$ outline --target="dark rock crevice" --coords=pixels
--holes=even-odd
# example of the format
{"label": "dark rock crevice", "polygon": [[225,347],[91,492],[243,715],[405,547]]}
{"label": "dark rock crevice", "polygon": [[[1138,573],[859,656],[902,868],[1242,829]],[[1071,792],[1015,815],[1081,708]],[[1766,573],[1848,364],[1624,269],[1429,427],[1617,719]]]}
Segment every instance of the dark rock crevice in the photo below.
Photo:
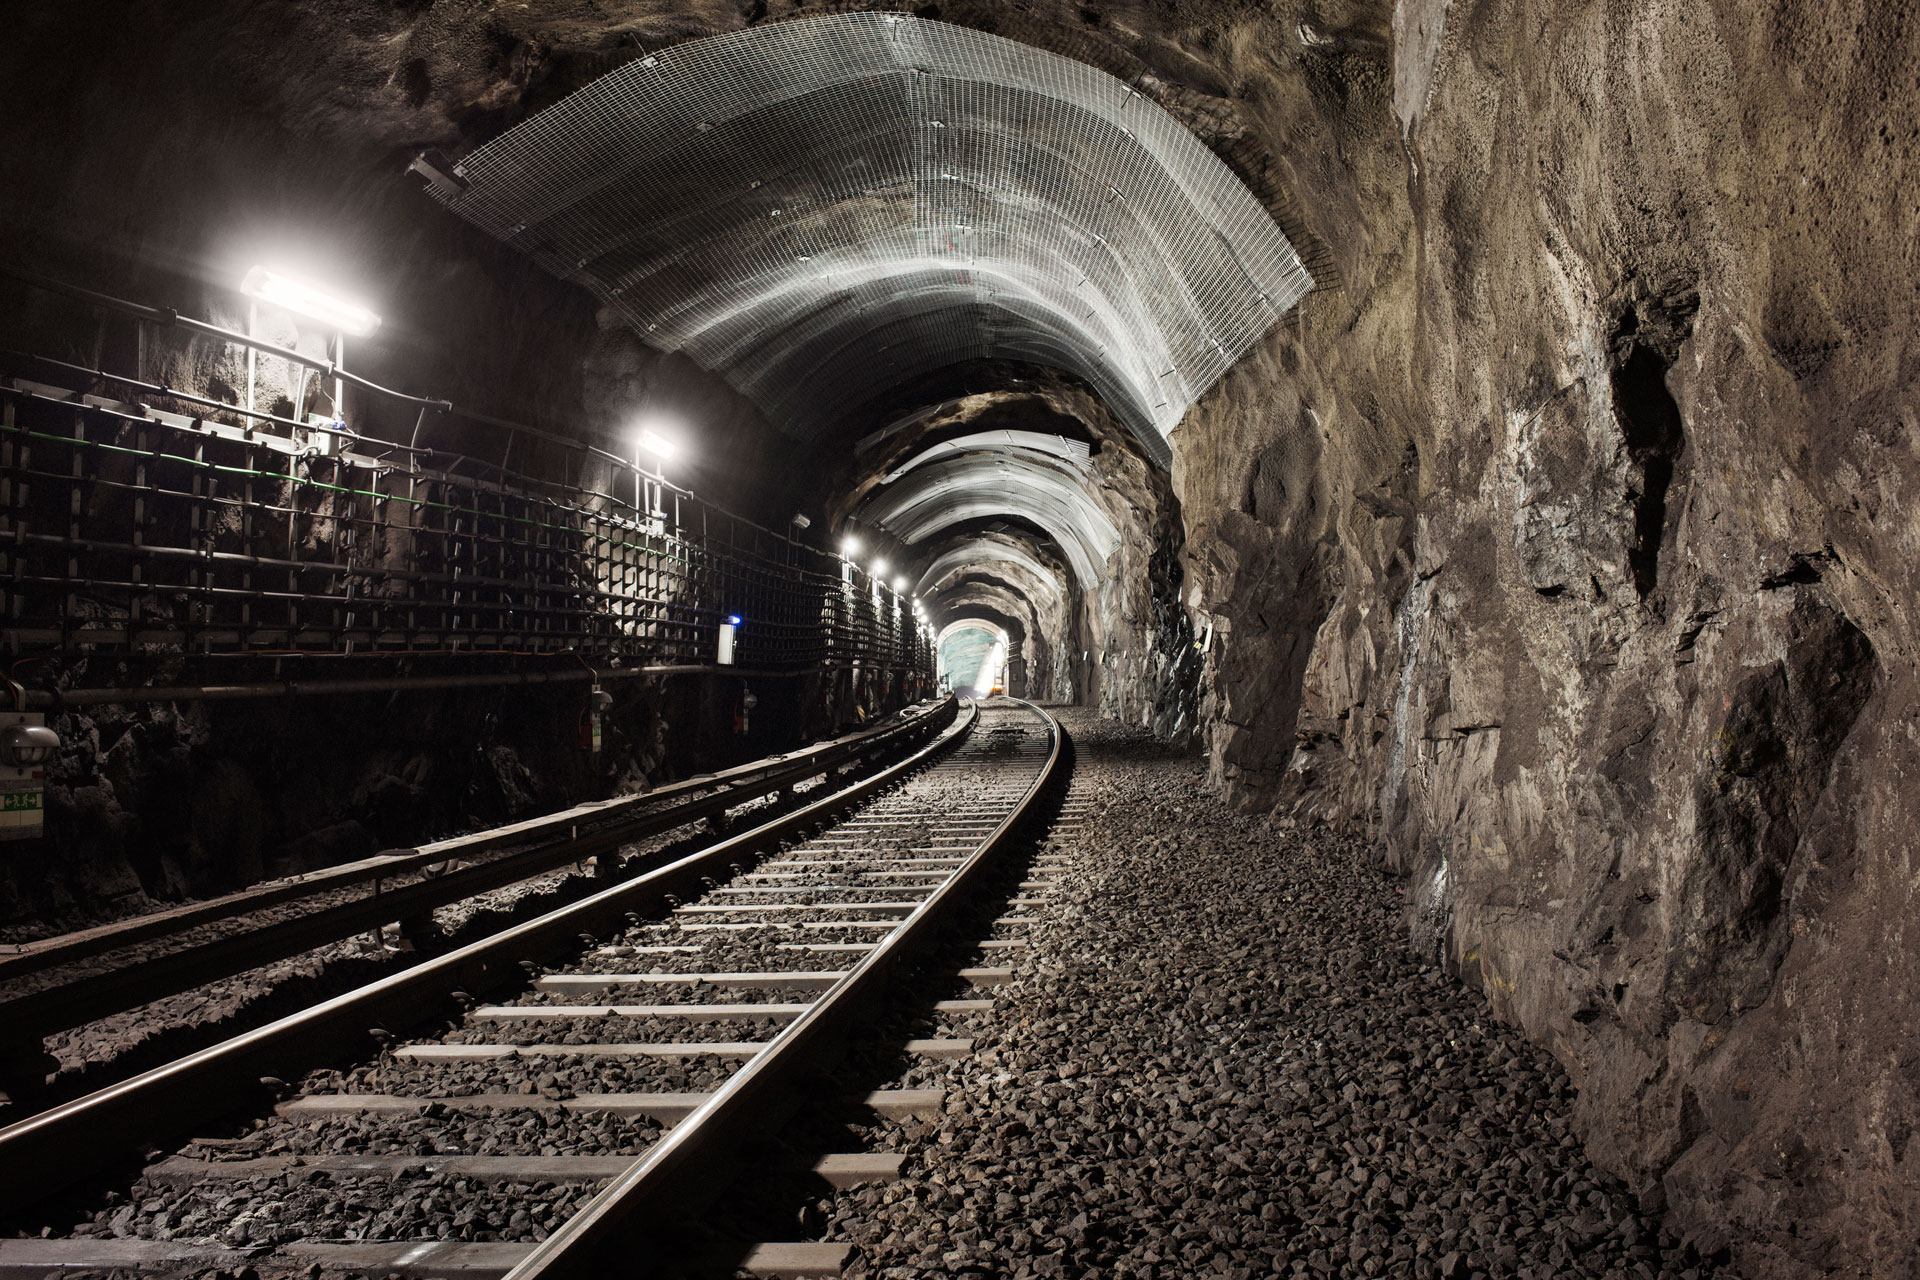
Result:
{"label": "dark rock crevice", "polygon": [[1674,960],[1676,1002],[1686,1016],[1708,1025],[1765,1002],[1791,937],[1789,888],[1797,871],[1796,859],[1817,859],[1822,851],[1804,847],[1810,816],[1828,788],[1835,756],[1858,720],[1878,681],[1873,645],[1857,627],[1832,608],[1802,598],[1791,614],[1785,654],[1780,660],[1743,678],[1734,688],[1710,749],[1711,774],[1698,784],[1695,795],[1698,859],[1681,891],[1680,918],[1688,923],[1678,938]]}

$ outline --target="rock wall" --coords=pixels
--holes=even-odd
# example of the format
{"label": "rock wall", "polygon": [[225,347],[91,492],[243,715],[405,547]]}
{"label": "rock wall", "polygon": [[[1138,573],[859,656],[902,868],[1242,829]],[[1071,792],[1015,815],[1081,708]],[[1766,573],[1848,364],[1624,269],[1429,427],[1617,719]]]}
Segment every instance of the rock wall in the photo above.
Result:
{"label": "rock wall", "polygon": [[1912,1274],[1920,1198],[1910,1136],[1920,1113],[1920,1036],[1907,1016],[1920,970],[1910,829],[1916,805],[1914,576],[1916,451],[1915,128],[1920,32],[1910,16],[1867,4],[1565,3],[1488,0],[1299,16],[1298,30],[1241,23],[1209,39],[1244,53],[1244,103],[1283,158],[1308,223],[1330,246],[1338,279],[1189,417],[1175,479],[1188,518],[1189,604],[1217,630],[1208,670],[1214,776],[1241,803],[1298,822],[1332,817],[1369,825],[1387,862],[1411,879],[1412,928],[1571,1070],[1588,1148],[1709,1250],[1729,1246],[1745,1275]]}

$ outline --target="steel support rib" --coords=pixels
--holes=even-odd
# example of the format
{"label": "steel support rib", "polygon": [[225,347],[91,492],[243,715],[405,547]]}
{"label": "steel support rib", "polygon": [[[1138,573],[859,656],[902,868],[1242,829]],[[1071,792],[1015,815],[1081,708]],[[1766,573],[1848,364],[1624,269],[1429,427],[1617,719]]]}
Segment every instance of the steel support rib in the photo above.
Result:
{"label": "steel support rib", "polygon": [[158,1142],[241,1106],[263,1076],[295,1075],[362,1042],[369,1028],[417,1024],[444,1012],[453,990],[483,991],[520,978],[519,963],[578,950],[579,935],[617,929],[627,913],[659,906],[667,894],[693,895],[705,877],[772,839],[800,831],[887,788],[953,745],[977,723],[978,707],[970,703],[960,719],[932,744],[867,781],[671,864],[512,929],[0,1130],[0,1197],[19,1203],[38,1198],[125,1157],[143,1143]]}
{"label": "steel support rib", "polygon": [[813,1069],[837,1056],[844,1042],[844,1031],[878,998],[896,965],[922,947],[960,902],[978,872],[999,851],[1049,783],[1062,753],[1059,723],[1031,703],[1022,703],[1044,720],[1052,739],[1049,754],[1028,791],[952,876],[846,976],[773,1039],[765,1049],[725,1083],[695,1113],[656,1143],[633,1167],[606,1188],[513,1269],[507,1280],[569,1280],[621,1275],[651,1275],[673,1260],[659,1251],[702,1198],[716,1192],[734,1147],[746,1134],[763,1128],[768,1107],[777,1107],[780,1094]]}

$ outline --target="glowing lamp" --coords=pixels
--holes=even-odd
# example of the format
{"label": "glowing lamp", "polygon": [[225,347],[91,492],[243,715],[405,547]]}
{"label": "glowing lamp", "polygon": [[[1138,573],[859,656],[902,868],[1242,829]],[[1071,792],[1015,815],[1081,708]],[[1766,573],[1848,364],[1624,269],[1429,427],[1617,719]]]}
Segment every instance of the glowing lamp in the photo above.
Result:
{"label": "glowing lamp", "polygon": [[16,724],[6,727],[0,743],[6,761],[15,768],[24,769],[40,768],[52,759],[60,744],[59,739],[53,730],[40,726]]}
{"label": "glowing lamp", "polygon": [[365,307],[338,297],[311,285],[262,266],[254,266],[241,281],[241,292],[250,297],[320,321],[331,329],[356,337],[365,337],[377,330],[381,323],[380,317]]}

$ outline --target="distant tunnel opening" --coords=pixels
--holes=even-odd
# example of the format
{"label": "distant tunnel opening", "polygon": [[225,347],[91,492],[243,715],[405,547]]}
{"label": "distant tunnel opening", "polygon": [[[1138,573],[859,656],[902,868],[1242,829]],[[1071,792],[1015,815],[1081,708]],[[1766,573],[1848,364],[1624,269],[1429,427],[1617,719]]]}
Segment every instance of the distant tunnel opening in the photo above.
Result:
{"label": "distant tunnel opening", "polygon": [[995,691],[1006,692],[1006,671],[1010,648],[1007,634],[1001,628],[980,620],[966,620],[949,626],[939,640],[939,672],[942,685],[966,696],[985,696]]}

